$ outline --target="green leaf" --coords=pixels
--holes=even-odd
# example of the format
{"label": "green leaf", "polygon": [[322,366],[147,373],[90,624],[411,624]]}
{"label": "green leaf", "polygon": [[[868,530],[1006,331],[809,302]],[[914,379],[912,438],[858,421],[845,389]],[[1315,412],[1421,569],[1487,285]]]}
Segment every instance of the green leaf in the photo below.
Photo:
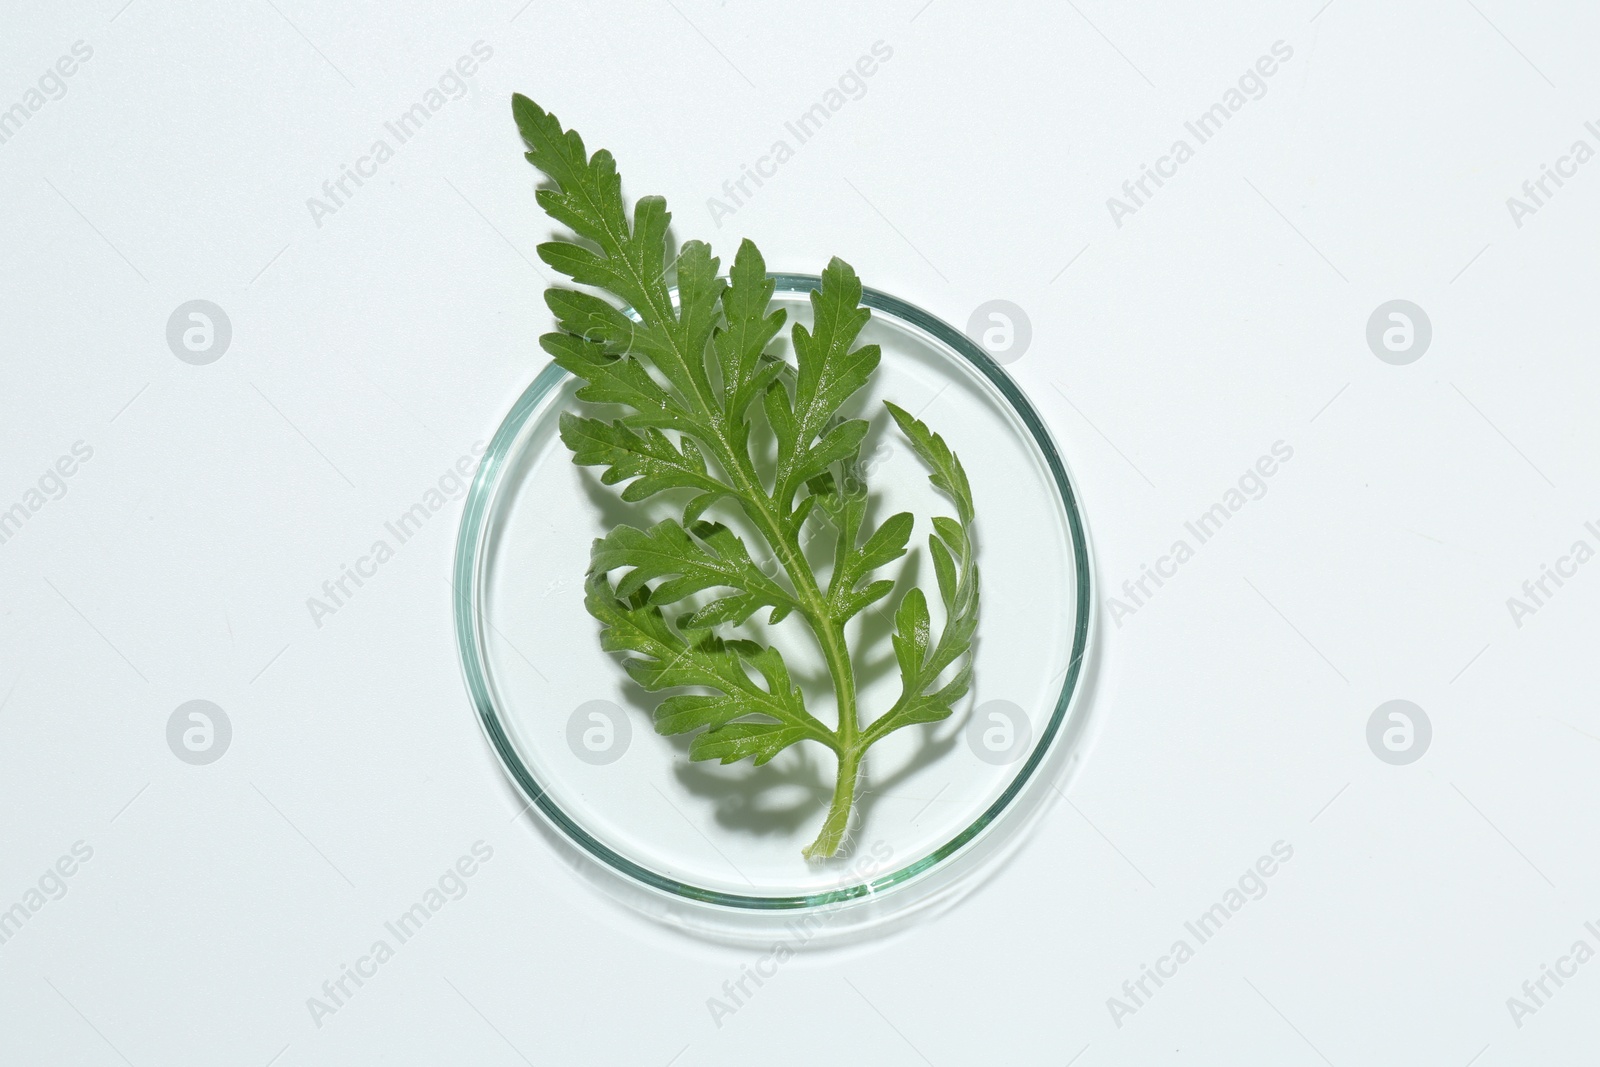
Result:
{"label": "green leaf", "polygon": [[785,483],[802,484],[822,473],[831,466],[857,454],[869,426],[865,420],[849,420],[836,425],[815,442],[797,450],[784,475]]}
{"label": "green leaf", "polygon": [[[670,379],[680,373],[688,384],[679,387],[709,398],[713,394],[707,370],[706,352],[719,316],[719,302],[727,284],[718,274],[719,260],[711,255],[710,246],[700,241],[687,241],[675,261],[675,275],[678,288],[678,318],[667,328],[677,342],[670,349],[654,356],[657,364]],[[681,372],[670,356],[681,353]],[[714,417],[721,413],[713,410]]]}
{"label": "green leaf", "polygon": [[[891,515],[872,529],[862,451],[870,425],[846,410],[881,361],[878,346],[858,343],[870,316],[855,270],[837,258],[829,262],[811,298],[812,322],[792,324],[793,364],[775,343],[788,315],[772,305],[776,286],[756,245],[742,241],[726,278],[708,244],[687,239],[669,256],[670,214],[662,197],[645,196],[627,208],[614,158],[605,149],[590,153],[579,134],[520,94],[512,109],[529,161],[549,179],[535,197],[548,216],[572,232],[537,246],[542,260],[577,284],[546,291],[557,329],[539,340],[554,362],[580,380],[577,401],[609,408],[604,419],[563,412],[560,433],[578,465],[599,467],[601,483],[620,486],[623,501],[636,502],[669,490],[683,490],[683,519],[617,527],[593,545],[585,605],[599,623],[601,645],[646,692],[673,690],[655,708],[654,725],[660,734],[691,734],[690,759],[764,764],[795,743],[814,740],[838,753],[835,797],[807,858],[831,857],[846,838],[859,770],[868,747],[896,728],[943,719],[968,691],[978,603],[971,491],[960,463],[938,435],[891,403],[888,408],[938,488],[955,503],[956,516],[933,518],[929,549],[943,612],[936,630],[923,590],[911,588],[901,597],[890,636],[903,683],[899,701],[870,722],[859,705],[845,626],[861,611],[892,596],[897,580],[880,572],[905,556],[915,521],[909,513]],[[814,633],[827,665],[838,719],[832,729],[813,715],[777,648],[727,634],[764,608],[772,625],[793,613]],[[819,516],[835,531],[832,565],[825,590],[806,553]],[[734,509],[762,559],[782,568],[768,574],[733,529],[703,516]],[[751,440],[764,423],[772,440]],[[684,604],[675,620],[663,612]]]}
{"label": "green leaf", "polygon": [[969,691],[971,678],[971,664],[966,662],[945,687],[933,692],[919,692],[905,699],[874,725],[875,734],[874,741],[893,731],[907,726],[942,721],[951,715],[955,703]]}
{"label": "green leaf", "polygon": [[851,348],[871,313],[859,304],[863,288],[852,267],[835,257],[823,272],[820,287],[811,294],[813,324],[810,330],[797,322],[791,334],[798,364],[791,407],[792,417],[787,434],[780,431],[774,499],[787,512],[799,487],[831,463],[840,462],[858,447],[868,427],[862,422],[833,423],[844,402],[867,383],[881,356],[876,344]]}
{"label": "green leaf", "polygon": [[950,551],[936,538],[930,538],[929,547],[935,570],[936,578],[942,601],[948,611],[952,603],[957,585],[957,578],[954,560]]}
{"label": "green leaf", "polygon": [[623,500],[636,501],[666,489],[688,488],[720,494],[727,488],[709,473],[704,458],[691,439],[685,437],[677,447],[659,430],[648,428],[636,433],[620,420],[609,423],[564,412],[559,421],[561,439],[572,452],[575,464],[606,466],[601,481],[609,485],[634,479],[623,492]]}
{"label": "green leaf", "polygon": [[943,672],[970,651],[978,620],[979,580],[970,530],[974,511],[970,487],[958,457],[926,425],[892,403],[887,406],[915,452],[930,469],[930,482],[953,500],[960,519],[936,516],[928,543],[945,612],[944,626],[935,641],[925,598],[920,589],[910,590],[901,601],[892,638],[903,687],[896,704],[866,730],[868,744],[904,726],[941,720],[952,714],[954,703],[969,692],[971,677],[970,657],[944,686],[935,689]]}
{"label": "green leaf", "polygon": [[[624,653],[623,667],[634,681],[650,692],[679,687],[703,687],[715,691],[710,695],[679,695],[665,699],[655,713],[656,730],[663,733],[685,733],[709,726],[715,732],[753,716],[783,730],[784,746],[806,738],[833,745],[832,734],[806,710],[802,692],[794,685],[778,650],[748,641],[725,641],[705,632],[678,633],[665,618],[659,606],[648,602],[642,589],[629,599],[619,599],[604,574],[593,574],[586,585],[586,608],[601,624],[601,645],[605,651]],[[781,735],[769,736],[767,745],[745,753],[764,763],[783,746],[771,747]],[[730,763],[731,750],[719,750],[716,757]],[[746,665],[757,670],[761,683],[751,678]]]}
{"label": "green leaf", "polygon": [[868,499],[867,479],[857,448],[840,462],[840,480],[827,471],[808,482],[810,494],[802,500],[802,508],[815,505],[837,530],[834,566],[827,595],[830,616],[841,625],[862,610],[891,593],[895,584],[891,579],[877,580],[860,589],[860,585],[876,570],[904,556],[915,518],[909,513],[899,513],[888,518],[870,534],[865,544],[858,544]]}
{"label": "green leaf", "polygon": [[725,322],[713,333],[713,344],[720,371],[724,415],[730,423],[743,426],[745,413],[785,366],[781,360],[767,356],[766,349],[785,323],[787,312],[782,309],[768,311],[776,283],[767,276],[764,260],[754,243],[746,239],[741,243],[729,276],[730,285],[721,293]]}
{"label": "green leaf", "polygon": [[852,544],[857,526],[851,523],[841,531],[834,569],[828,596],[834,619],[842,623],[873,603],[891,593],[895,584],[893,580],[883,579],[872,582],[863,589],[857,589],[875,570],[904,556],[915,521],[910,513],[902,512],[890,517],[859,547]]}
{"label": "green leaf", "polygon": [[786,613],[799,607],[791,594],[769,578],[753,563],[743,542],[731,530],[719,524],[700,522],[687,529],[669,518],[646,530],[620,525],[592,544],[591,571],[606,574],[620,568],[631,568],[617,583],[615,594],[625,600],[646,587],[647,582],[665,579],[648,591],[648,602],[662,607],[709,588],[728,587],[739,594],[715,602],[682,623],[686,628],[703,629],[715,622],[741,623],[760,607],[780,608]]}
{"label": "green leaf", "polygon": [[[640,318],[624,342],[617,319],[588,305],[571,325],[581,337],[597,326],[610,331],[609,343],[648,358],[689,412],[703,421],[692,429],[714,435],[720,413],[711,407],[704,349],[715,323],[715,310],[724,286],[708,246],[696,241],[686,242],[667,273],[666,236],[671,216],[662,197],[641,197],[630,219],[623,202],[620,179],[610,153],[602,149],[589,157],[578,133],[563,130],[557,118],[520,94],[513,97],[513,113],[527,149],[527,159],[546,174],[555,186],[539,190],[536,198],[549,215],[592,243],[592,247],[562,240],[541,243],[537,252],[546,263],[580,283],[609,291],[623,299]],[[680,307],[674,308],[669,288],[674,277],[679,287]]]}
{"label": "green leaf", "polygon": [[960,523],[964,526],[971,524],[975,515],[971,491],[966,474],[959,460],[939,436],[896,404],[885,400],[885,405],[915,452],[931,469],[930,479],[934,486],[949,496],[956,506]]}
{"label": "green leaf", "polygon": [[738,722],[715,728],[697,736],[690,744],[690,759],[699,761],[715,759],[726,765],[746,758],[752,758],[755,765],[760,766],[768,762],[783,749],[807,737],[805,732],[795,727],[778,724],[750,723]]}
{"label": "green leaf", "polygon": [[587,402],[625,405],[634,409],[623,421],[632,426],[652,426],[687,431],[694,429],[696,424],[677,397],[670,394],[655,381],[637,358],[609,355],[605,343],[563,333],[552,333],[541,336],[541,345],[559,366],[589,383],[576,390],[578,398]]}
{"label": "green leaf", "polygon": [[924,595],[920,589],[912,588],[903,598],[895,616],[895,627],[892,639],[897,661],[903,678],[916,678],[921,672],[929,642],[931,622]]}

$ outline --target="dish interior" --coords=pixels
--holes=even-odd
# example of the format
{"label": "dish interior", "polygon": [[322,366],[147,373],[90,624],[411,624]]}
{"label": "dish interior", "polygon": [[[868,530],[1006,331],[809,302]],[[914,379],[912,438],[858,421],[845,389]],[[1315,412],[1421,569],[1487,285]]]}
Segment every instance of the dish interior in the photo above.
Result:
{"label": "dish interior", "polygon": [[[879,575],[900,578],[895,591],[849,624],[864,722],[888,709],[899,694],[899,676],[889,639],[894,608],[913,582],[925,588],[936,628],[943,618],[927,544],[931,516],[954,514],[882,406],[888,398],[921,418],[957,452],[973,486],[982,603],[971,692],[944,722],[903,728],[869,750],[850,839],[832,862],[808,862],[800,855],[820,826],[833,786],[834,756],[814,742],[791,746],[766,766],[689,761],[687,736],[658,736],[650,715],[662,696],[642,691],[598,644],[597,625],[582,605],[591,542],[619,523],[643,527],[682,514],[684,497],[674,491],[631,504],[599,481],[599,468],[575,467],[557,432],[558,414],[585,408],[573,396],[578,383],[552,366],[540,377],[490,450],[489,482],[474,491],[483,514],[464,576],[473,583],[469,678],[475,675],[503,758],[522,787],[579,846],[635,880],[692,898],[738,904],[828,902],[915,877],[940,864],[993,819],[1062,724],[1082,647],[1081,541],[1046,451],[1017,410],[972,359],[902,316],[876,309],[860,341],[880,345],[884,356],[872,381],[845,410],[872,423],[862,451],[871,495],[866,529],[901,510],[917,517],[908,555]],[[832,726],[835,716],[829,676],[814,639],[798,616],[768,626],[763,610],[739,632],[780,648],[813,713]],[[729,505],[706,514],[739,530],[756,561],[772,567],[764,546]],[[793,321],[811,322],[804,286],[789,283],[774,297]],[[833,530],[814,520],[807,549],[820,573],[831,560]],[[787,324],[780,337],[783,355],[792,361]]]}

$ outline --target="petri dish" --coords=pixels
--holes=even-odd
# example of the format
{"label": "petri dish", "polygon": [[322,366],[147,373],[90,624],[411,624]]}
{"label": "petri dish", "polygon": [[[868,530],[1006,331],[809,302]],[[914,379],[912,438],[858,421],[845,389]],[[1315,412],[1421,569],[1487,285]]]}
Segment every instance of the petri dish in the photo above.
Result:
{"label": "petri dish", "polygon": [[[882,573],[899,579],[895,593],[851,622],[863,723],[892,705],[900,686],[888,635],[894,606],[913,582],[925,588],[936,625],[943,622],[926,543],[932,517],[953,512],[881,403],[890,399],[926,422],[960,457],[972,483],[982,604],[974,650],[972,691],[943,722],[900,729],[869,749],[849,841],[834,860],[806,861],[800,853],[820,827],[833,786],[834,756],[818,744],[794,744],[765,766],[689,761],[687,736],[656,735],[650,714],[664,696],[639,689],[598,642],[598,626],[582,605],[591,541],[621,523],[644,527],[683,510],[672,492],[629,504],[591,468],[575,466],[556,432],[560,412],[591,408],[573,398],[578,382],[552,363],[539,373],[495,432],[465,502],[452,583],[458,647],[471,704],[507,775],[556,846],[571,853],[575,869],[604,892],[670,925],[729,940],[766,940],[776,931],[804,929],[811,936],[855,935],[961,895],[1008,853],[1084,752],[1087,714],[1083,691],[1094,628],[1090,548],[1075,488],[1045,426],[1016,384],[975,342],[934,316],[888,294],[866,289],[862,301],[873,313],[859,341],[882,346],[880,369],[845,410],[872,423],[861,453],[872,496],[867,528],[899,510],[917,517],[908,555]],[[762,612],[739,630],[780,648],[815,714],[831,723],[829,676],[809,634],[795,617],[769,627]],[[790,318],[771,350],[792,361],[789,327],[809,320],[816,276],[776,273],[774,301]],[[831,559],[831,530],[806,549],[815,560]]]}

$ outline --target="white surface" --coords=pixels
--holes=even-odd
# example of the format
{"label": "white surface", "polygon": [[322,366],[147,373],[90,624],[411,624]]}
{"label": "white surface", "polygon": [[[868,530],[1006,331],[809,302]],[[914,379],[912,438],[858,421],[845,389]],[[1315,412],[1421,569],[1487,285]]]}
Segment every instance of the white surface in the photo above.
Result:
{"label": "white surface", "polygon": [[[1591,1045],[1600,965],[1587,964],[1518,1028],[1505,1004],[1600,919],[1593,658],[1600,571],[1586,566],[1519,629],[1505,602],[1598,520],[1593,246],[1600,165],[1588,164],[1519,228],[1505,203],[1597,118],[1596,16],[1575,4],[1311,2],[1163,8],[932,1],[770,7],[656,0],[619,6],[208,4],[113,0],[12,10],[0,47],[0,105],[9,106],[80,39],[94,54],[0,151],[5,367],[0,503],[8,507],[80,439],[94,454],[0,551],[0,908],[11,905],[80,840],[94,853],[0,950],[0,1062],[26,1064],[661,1063],[1278,1063],[1495,1065],[1572,1062]],[[995,296],[1027,309],[1035,341],[1012,370],[1044,411],[1080,479],[1105,585],[1138,576],[1280,439],[1294,458],[1134,616],[1105,624],[1096,745],[1082,774],[1014,861],[957,910],[888,942],[790,961],[719,1028],[706,1003],[756,958],[672,938],[598,900],[525,823],[467,711],[453,651],[446,577],[459,503],[442,510],[319,629],[305,603],[490,431],[543,359],[535,245],[545,233],[508,115],[511,91],[524,90],[619,156],[631,191],[667,194],[682,235],[759,239],[774,266],[812,271],[837,252],[870,282],[957,322]],[[1120,229],[1105,203],[1281,39],[1295,51],[1252,100]],[[894,52],[837,115],[719,228],[702,206],[881,39]],[[1280,839],[1294,857],[1135,1014],[1114,1023],[1107,1002]],[[305,205],[481,39],[494,49],[473,80],[318,228]],[[320,1028],[306,1004],[481,839],[493,857]],[[197,697],[221,704],[234,724],[231,750],[205,768],[174,759],[164,733],[173,708]],[[172,309],[193,297],[216,301],[233,321],[232,347],[209,367],[179,362],[163,336]],[[1420,362],[1390,367],[1366,348],[1367,316],[1396,296],[1426,308],[1435,340]],[[1374,707],[1412,699],[1433,719],[1433,748],[1410,767],[1380,763],[1364,740]]]}

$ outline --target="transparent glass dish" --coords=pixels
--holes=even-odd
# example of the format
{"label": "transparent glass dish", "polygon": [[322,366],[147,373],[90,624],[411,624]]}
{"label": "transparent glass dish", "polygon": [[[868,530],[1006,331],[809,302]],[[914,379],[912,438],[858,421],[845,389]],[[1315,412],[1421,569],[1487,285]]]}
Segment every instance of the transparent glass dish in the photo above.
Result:
{"label": "transparent glass dish", "polygon": [[[887,634],[894,607],[913,579],[928,591],[936,625],[942,620],[926,543],[931,517],[953,513],[883,409],[887,397],[927,422],[961,458],[973,488],[982,601],[971,692],[944,722],[903,728],[869,749],[849,839],[838,858],[810,863],[800,856],[824,817],[833,782],[834,756],[818,744],[796,744],[765,766],[688,761],[687,738],[656,735],[650,714],[662,696],[641,691],[598,644],[597,625],[582,605],[591,541],[621,522],[641,527],[682,512],[672,492],[629,505],[590,468],[576,467],[556,431],[559,413],[578,409],[575,378],[551,364],[538,375],[494,434],[466,501],[455,565],[455,619],[465,681],[482,725],[509,776],[559,847],[576,852],[576,867],[603,890],[671,924],[727,938],[765,938],[806,914],[823,917],[808,928],[833,934],[877,926],[967,888],[1007,850],[1077,756],[1084,733],[1082,689],[1093,626],[1090,551],[1075,493],[1061,458],[1029,401],[978,345],[943,322],[889,295],[867,289],[862,300],[874,313],[860,341],[880,344],[884,356],[874,379],[846,408],[873,425],[862,448],[873,500],[867,527],[902,509],[918,519],[907,558],[884,571],[907,568],[895,593],[852,623],[853,649],[871,639],[866,665],[857,664],[863,722],[891,706],[900,686]],[[780,649],[819,717],[831,722],[827,671],[798,618],[765,628],[763,611],[746,626]],[[789,360],[789,323],[810,321],[815,276],[777,274],[775,301],[790,312],[780,341]],[[831,559],[831,529],[817,543]]]}

